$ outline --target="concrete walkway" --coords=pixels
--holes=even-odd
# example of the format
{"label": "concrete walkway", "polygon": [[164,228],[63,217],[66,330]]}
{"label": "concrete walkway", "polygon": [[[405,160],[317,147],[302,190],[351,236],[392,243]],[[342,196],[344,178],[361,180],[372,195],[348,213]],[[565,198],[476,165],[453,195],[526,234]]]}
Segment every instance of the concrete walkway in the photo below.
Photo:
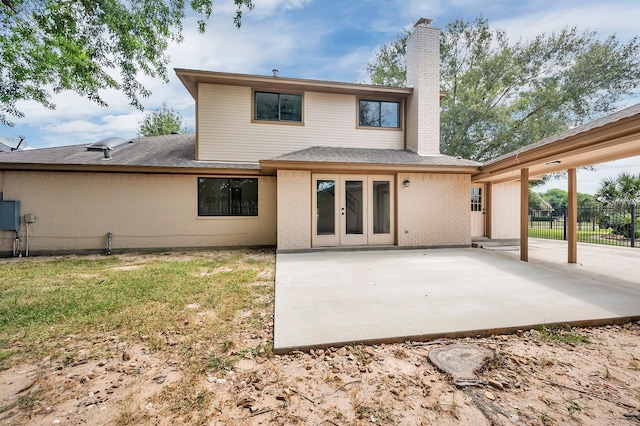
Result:
{"label": "concrete walkway", "polygon": [[387,342],[498,333],[534,327],[542,324],[569,323],[577,325],[594,325],[625,319],[640,318],[640,250],[580,244],[578,249],[579,265],[566,265],[566,242],[530,239],[530,263],[520,262],[518,251],[495,251],[480,249],[441,249],[295,253],[277,254],[275,310],[274,350],[279,353],[292,350],[360,342]]}

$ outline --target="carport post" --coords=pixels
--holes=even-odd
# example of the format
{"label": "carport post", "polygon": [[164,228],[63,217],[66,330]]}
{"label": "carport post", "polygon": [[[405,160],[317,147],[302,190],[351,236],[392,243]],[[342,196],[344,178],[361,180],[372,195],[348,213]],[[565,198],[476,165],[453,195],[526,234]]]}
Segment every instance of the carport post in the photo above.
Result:
{"label": "carport post", "polygon": [[576,168],[570,168],[568,171],[568,193],[567,216],[568,257],[568,263],[577,263],[577,179]]}
{"label": "carport post", "polygon": [[529,169],[524,167],[521,171],[520,213],[520,259],[523,261],[528,262],[528,230],[529,222],[528,224],[529,196]]}

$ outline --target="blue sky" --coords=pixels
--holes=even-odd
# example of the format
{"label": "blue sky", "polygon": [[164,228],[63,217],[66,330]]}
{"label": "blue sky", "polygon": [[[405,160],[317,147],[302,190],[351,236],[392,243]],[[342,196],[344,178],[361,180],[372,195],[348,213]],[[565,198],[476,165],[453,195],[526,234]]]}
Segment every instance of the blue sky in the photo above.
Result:
{"label": "blue sky", "polygon": [[[272,68],[278,68],[281,76],[352,82],[367,82],[366,64],[373,59],[375,51],[383,44],[392,40],[420,17],[434,18],[433,26],[442,27],[455,18],[472,19],[481,15],[488,19],[491,26],[505,29],[512,40],[531,38],[539,33],[562,29],[566,26],[597,30],[601,37],[615,33],[624,41],[639,33],[640,3],[635,0],[600,1],[544,0],[448,0],[254,0],[255,10],[244,13],[242,29],[236,29],[232,22],[235,9],[231,0],[214,0],[214,12],[205,35],[197,33],[194,16],[185,22],[184,43],[169,47],[170,67],[270,75]],[[24,134],[29,145],[35,148],[92,142],[109,136],[134,137],[144,113],[130,107],[125,96],[115,91],[108,91],[103,93],[110,107],[102,108],[73,93],[66,92],[51,98],[58,107],[52,111],[30,102],[19,105],[27,117],[17,120],[14,128],[0,126],[0,136],[16,137]],[[169,84],[142,76],[141,80],[154,94],[142,102],[148,111],[158,108],[165,102],[179,110],[188,126],[194,127],[194,101],[171,70]],[[579,192],[594,193],[602,177],[615,176],[624,170],[640,174],[640,157],[598,167],[598,172],[579,171]],[[566,183],[558,181],[542,188],[566,187]],[[625,102],[629,105],[640,101],[639,95]]]}

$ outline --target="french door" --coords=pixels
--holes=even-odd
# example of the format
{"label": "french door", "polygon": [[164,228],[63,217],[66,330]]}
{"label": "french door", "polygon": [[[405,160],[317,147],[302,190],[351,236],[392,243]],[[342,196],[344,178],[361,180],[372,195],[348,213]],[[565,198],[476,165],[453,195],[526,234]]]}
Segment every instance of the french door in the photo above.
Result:
{"label": "french door", "polygon": [[314,213],[312,242],[313,246],[394,244],[394,177],[385,175],[359,175],[313,174],[313,202],[312,206]]}

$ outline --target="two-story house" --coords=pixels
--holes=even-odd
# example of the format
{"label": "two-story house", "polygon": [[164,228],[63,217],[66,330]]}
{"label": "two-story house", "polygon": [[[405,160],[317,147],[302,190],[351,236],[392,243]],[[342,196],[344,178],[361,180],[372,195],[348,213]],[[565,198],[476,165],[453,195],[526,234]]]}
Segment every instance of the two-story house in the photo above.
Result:
{"label": "two-story house", "polygon": [[[4,196],[0,248],[4,253],[28,250],[39,252],[168,248],[276,245],[279,250],[299,250],[338,246],[394,245],[401,247],[470,246],[472,235],[485,235],[484,186],[471,183],[471,175],[478,172],[479,162],[439,154],[440,105],[439,62],[439,30],[429,25],[430,20],[419,20],[407,45],[407,87],[389,87],[337,82],[180,69],[175,72],[196,101],[196,133],[126,140],[116,138],[89,145],[77,145],[0,154],[0,193]],[[518,238],[518,183],[493,184],[492,202],[500,207],[492,216],[493,238]]]}

